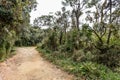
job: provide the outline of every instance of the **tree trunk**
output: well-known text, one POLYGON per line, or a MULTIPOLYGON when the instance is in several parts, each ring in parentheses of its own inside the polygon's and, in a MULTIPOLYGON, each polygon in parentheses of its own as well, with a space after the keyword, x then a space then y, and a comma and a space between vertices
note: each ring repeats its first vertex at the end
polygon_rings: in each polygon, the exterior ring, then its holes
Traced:
MULTIPOLYGON (((110 10, 110 15, 109 24, 113 23, 112 22, 112 0, 109 0, 110 10)), ((109 31, 107 41, 108 46, 109 45, 111 37, 112 31, 111 32, 111 27, 109 27, 109 31)))
POLYGON ((76 16, 76 26, 79 32, 79 17, 76 16))

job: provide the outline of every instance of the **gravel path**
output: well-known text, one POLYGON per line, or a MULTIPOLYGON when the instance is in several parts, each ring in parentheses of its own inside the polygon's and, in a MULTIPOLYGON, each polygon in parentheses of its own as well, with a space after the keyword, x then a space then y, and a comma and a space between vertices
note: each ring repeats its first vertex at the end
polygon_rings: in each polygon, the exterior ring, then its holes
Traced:
POLYGON ((23 47, 21 48, 17 48, 16 52, 17 54, 13 57, 2 63, 0 63, 0 80, 73 80, 73 76, 69 75, 61 70, 57 68, 56 67, 56 66, 50 63, 43 59, 40 55, 35 49, 35 47, 23 47))

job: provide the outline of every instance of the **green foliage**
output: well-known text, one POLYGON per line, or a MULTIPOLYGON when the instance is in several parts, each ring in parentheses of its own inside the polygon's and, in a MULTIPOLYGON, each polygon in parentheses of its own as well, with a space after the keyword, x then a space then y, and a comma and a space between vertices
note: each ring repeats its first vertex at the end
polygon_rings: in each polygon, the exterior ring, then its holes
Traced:
POLYGON ((58 65, 63 69, 75 75, 80 80, 82 76, 84 78, 82 79, 93 80, 120 80, 119 73, 112 71, 116 71, 120 72, 115 68, 120 68, 120 42, 119 15, 119 6, 118 1, 114 0, 103 0, 105 1, 99 0, 64 0, 63 3, 64 7, 62 8, 62 12, 60 11, 56 12, 55 15, 44 15, 39 17, 35 19, 34 23, 34 27, 33 27, 28 24, 29 22, 29 17, 30 19, 29 13, 35 6, 36 8, 36 4, 35 0, 16 0, 16 2, 12 1, 14 0, 8 0, 15 4, 8 11, 6 6, 1 5, 0 8, 0 28, 2 28, 0 31, 0 39, 1 37, 0 44, 0 52, 3 57, 6 57, 10 52, 15 40, 11 39, 15 39, 14 34, 15 33, 10 31, 15 31, 16 34, 17 32, 17 39, 15 43, 15 45, 20 46, 32 46, 38 44, 38 50, 42 52, 44 57, 48 59, 52 62, 58 65), (87 12, 86 22, 90 20, 91 25, 84 23, 85 24, 80 23, 80 17, 83 13, 83 10, 88 8, 92 8, 93 7, 96 9, 93 11, 87 11, 86 14, 87 12), (50 27, 47 29, 40 29, 41 26, 45 26, 50 27), (72 8, 72 10, 67 10, 66 6, 68 6, 72 8), (3 37, 2 33, 6 33, 3 37), (8 20, 11 19, 10 21, 8 20))
POLYGON ((87 63, 83 63, 80 68, 83 76, 84 74, 88 80, 94 79, 101 80, 119 80, 120 78, 119 74, 118 73, 114 73, 109 69, 106 67, 105 66, 90 62, 85 62, 87 63))
POLYGON ((0 60, 3 60, 11 55, 12 54, 10 54, 13 48, 15 40, 16 40, 16 35, 15 31, 11 31, 7 33, 5 37, 4 35, 4 37, 0 42, 1 46, 0 44, 0 52, 1 56, 0 54, 0 60), (10 41, 9 42, 9 40, 10 40, 10 41))
POLYGON ((58 43, 59 45, 58 40, 58 35, 56 29, 52 29, 54 30, 50 29, 48 30, 52 32, 49 34, 47 32, 47 36, 49 36, 45 38, 45 35, 43 40, 42 43, 41 48, 49 49, 54 51, 58 49, 58 43))
POLYGON ((65 43, 61 45, 61 49, 63 49, 60 51, 66 52, 64 51, 72 53, 75 51, 73 50, 77 50, 82 46, 81 41, 81 39, 79 39, 80 35, 80 32, 77 31, 77 29, 72 29, 74 30, 69 31, 64 38, 65 38, 67 39, 63 42, 65 43))
POLYGON ((98 52, 98 54, 96 54, 96 58, 98 62, 108 66, 108 67, 113 68, 119 66, 120 66, 120 62, 118 61, 120 61, 119 56, 120 58, 120 48, 119 50, 120 46, 114 45, 116 46, 111 46, 107 51, 103 49, 105 49, 106 48, 102 48, 103 50, 105 53, 98 52))
POLYGON ((23 27, 21 26, 24 26, 28 24, 29 24, 29 12, 33 9, 33 5, 36 5, 36 1, 34 0, 24 0, 26 1, 20 0, 1 0, 0 3, 0 60, 2 60, 3 62, 4 59, 9 57, 10 56, 14 46, 14 44, 16 40, 18 35, 22 29, 23 27), (29 10, 29 11, 26 10, 30 9, 29 10))
MULTIPOLYGON (((118 46, 114 44, 115 45, 100 44, 98 39, 95 39, 98 37, 96 37, 92 34, 92 30, 90 29, 88 25, 84 24, 82 29, 79 31, 76 29, 72 29, 65 34, 63 34, 64 36, 64 43, 60 44, 59 43, 59 36, 60 36, 59 32, 53 30, 49 30, 53 33, 49 33, 49 31, 48 32, 49 36, 48 34, 43 40, 42 43, 38 46, 38 50, 42 52, 44 57, 54 63, 58 65, 63 69, 68 72, 74 74, 78 79, 84 78, 88 80, 96 79, 97 80, 113 80, 111 79, 119 80, 120 78, 119 73, 112 71, 115 71, 115 68, 120 66, 119 63, 120 65, 119 55, 120 51, 120 47, 118 44, 118 46), (56 47, 53 46, 56 45, 56 47)), ((103 37, 103 42, 105 41, 103 37)))
POLYGON ((75 51, 72 57, 72 59, 76 62, 81 62, 88 61, 92 61, 93 60, 95 56, 89 51, 87 52, 83 50, 85 49, 83 49, 75 51))
MULTIPOLYGON (((93 34, 92 36, 92 31, 87 24, 85 24, 81 27, 83 28, 79 31, 76 29, 72 29, 65 34, 67 35, 63 34, 61 34, 65 36, 62 36, 62 39, 64 41, 61 45, 59 42, 60 37, 59 36, 61 35, 57 29, 50 30, 51 34, 50 32, 50 35, 48 31, 47 35, 48 33, 49 35, 46 36, 42 42, 41 46, 40 48, 44 49, 48 49, 52 51, 58 51, 62 53, 69 53, 65 55, 67 55, 72 58, 73 58, 74 61, 79 61, 77 62, 86 61, 94 61, 107 66, 110 67, 110 68, 119 66, 119 60, 120 62, 118 55, 119 57, 119 53, 120 51, 119 46, 115 45, 116 44, 112 45, 103 44, 98 40, 93 34)), ((103 39, 105 38, 102 38, 104 44, 104 41, 107 41, 103 39)))
POLYGON ((36 44, 41 42, 43 38, 44 33, 43 32, 39 27, 35 27, 29 26, 25 28, 23 28, 23 29, 19 35, 18 34, 18 38, 15 43, 16 46, 35 46, 36 44))
MULTIPOLYGON (((74 74, 76 76, 75 79, 76 80, 84 79, 89 80, 120 80, 120 78, 119 73, 115 72, 114 72, 107 67, 101 64, 99 64, 92 62, 88 61, 90 62, 86 61, 88 62, 84 61, 86 62, 79 62, 73 61, 73 59, 67 57, 63 54, 69 54, 67 53, 61 53, 54 51, 56 52, 53 52, 49 50, 40 49, 39 47, 36 49, 42 53, 43 57, 47 59, 53 63, 57 65, 64 70, 71 74, 74 74)), ((79 55, 82 57, 84 56, 79 55)), ((88 54, 90 54, 89 52, 88 54)), ((87 56, 86 57, 87 59, 87 56)))

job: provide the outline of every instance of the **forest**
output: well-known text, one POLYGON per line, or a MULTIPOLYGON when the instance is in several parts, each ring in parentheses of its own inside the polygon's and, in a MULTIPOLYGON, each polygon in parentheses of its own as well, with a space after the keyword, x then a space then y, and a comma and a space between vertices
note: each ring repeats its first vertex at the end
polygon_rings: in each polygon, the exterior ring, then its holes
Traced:
POLYGON ((61 3, 63 7, 59 10, 54 13, 50 12, 48 15, 44 15, 40 16, 35 19, 33 24, 30 24, 30 13, 31 11, 36 9, 37 5, 37 4, 36 0, 0 0, 0 62, 4 61, 14 54, 12 53, 15 51, 15 47, 30 46, 37 46, 36 50, 43 54, 42 55, 45 59, 56 65, 61 69, 75 76, 75 80, 120 80, 120 0, 63 0, 61 3), (45 30, 44 27, 48 27, 45 30))

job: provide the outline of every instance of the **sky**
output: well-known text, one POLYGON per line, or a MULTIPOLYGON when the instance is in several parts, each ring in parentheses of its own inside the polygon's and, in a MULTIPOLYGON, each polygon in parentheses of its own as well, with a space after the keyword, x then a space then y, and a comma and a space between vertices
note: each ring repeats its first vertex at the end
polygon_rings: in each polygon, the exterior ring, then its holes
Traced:
MULTIPOLYGON (((47 15, 51 12, 53 12, 60 11, 62 7, 63 7, 61 3, 63 0, 36 0, 38 4, 36 10, 37 11, 32 11, 30 14, 31 18, 30 19, 30 24, 33 24, 34 19, 41 16, 42 15, 47 15)), ((87 15, 83 14, 80 19, 82 19, 79 21, 85 22, 85 16, 87 15)), ((66 9, 71 9, 69 7, 66 9)), ((94 9, 93 8, 93 10, 94 10, 94 9)))
POLYGON ((32 24, 34 19, 42 15, 46 15, 50 13, 48 12, 55 12, 61 10, 62 5, 61 2, 63 0, 37 0, 38 4, 37 6, 37 10, 36 11, 32 11, 30 14, 31 18, 30 19, 30 23, 32 24))

